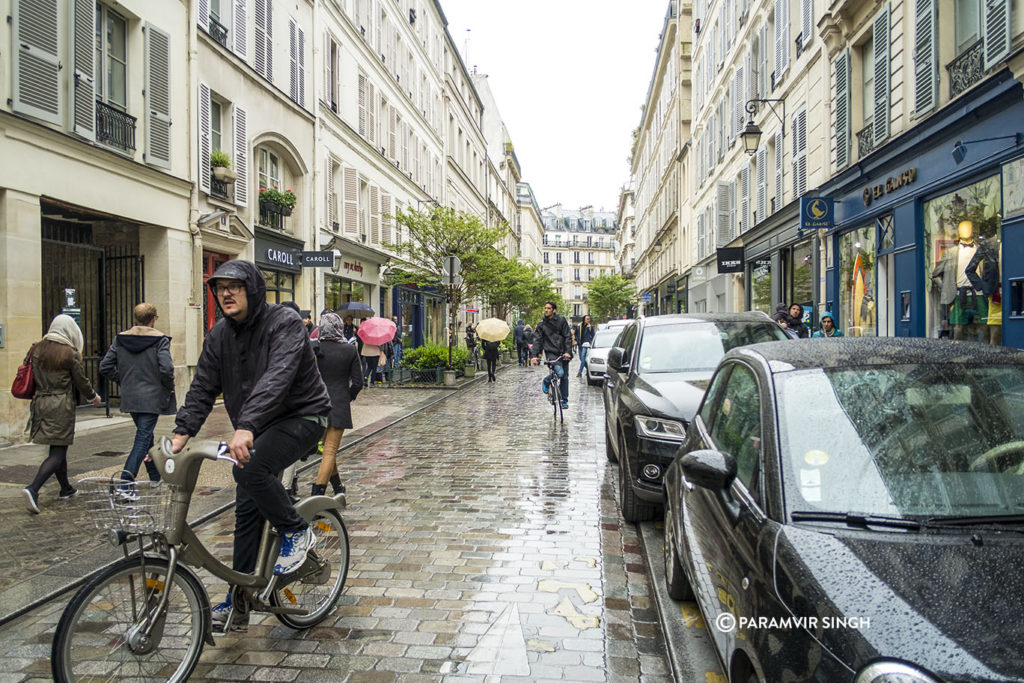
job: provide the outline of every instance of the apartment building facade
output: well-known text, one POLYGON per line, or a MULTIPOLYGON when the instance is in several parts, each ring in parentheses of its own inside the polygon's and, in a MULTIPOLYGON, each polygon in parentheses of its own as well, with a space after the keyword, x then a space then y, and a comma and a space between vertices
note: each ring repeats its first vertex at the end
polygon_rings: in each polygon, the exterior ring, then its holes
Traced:
POLYGON ((530 184, 526 182, 518 182, 516 188, 516 232, 519 238, 519 260, 540 267, 542 259, 544 232, 544 224, 541 210, 530 184))
POLYGON ((836 227, 825 235, 824 303, 848 335, 951 337, 1024 347, 1024 243, 1017 236, 1024 221, 1024 14, 1008 0, 963 1, 946 0, 893 0, 886 2, 832 2, 817 25, 827 48, 832 102, 828 160, 831 178, 815 193, 835 198, 836 227))
POLYGON ((560 312, 573 322, 577 322, 588 313, 586 284, 603 275, 616 272, 615 251, 615 236, 617 232, 616 213, 594 210, 589 206, 576 210, 567 210, 558 204, 541 211, 545 231, 542 243, 542 271, 553 278, 555 287, 559 290, 566 305, 566 310, 560 312))

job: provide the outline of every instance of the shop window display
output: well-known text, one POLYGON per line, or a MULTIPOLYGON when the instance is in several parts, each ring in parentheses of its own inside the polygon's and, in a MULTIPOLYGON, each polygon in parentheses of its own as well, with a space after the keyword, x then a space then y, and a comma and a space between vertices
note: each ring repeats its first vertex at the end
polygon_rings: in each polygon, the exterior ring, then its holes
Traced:
POLYGON ((840 325, 846 336, 877 336, 875 289, 876 241, 874 224, 851 231, 839 236, 840 276, 839 305, 840 325))
POLYGON ((750 272, 751 294, 750 292, 751 310, 763 312, 770 315, 774 313, 771 298, 771 257, 764 257, 754 261, 751 265, 750 272))
POLYGON ((997 345, 1002 343, 1002 294, 1000 268, 1001 256, 1001 201, 999 176, 994 176, 925 203, 925 269, 930 275, 926 296, 926 327, 928 336, 978 341, 997 345))

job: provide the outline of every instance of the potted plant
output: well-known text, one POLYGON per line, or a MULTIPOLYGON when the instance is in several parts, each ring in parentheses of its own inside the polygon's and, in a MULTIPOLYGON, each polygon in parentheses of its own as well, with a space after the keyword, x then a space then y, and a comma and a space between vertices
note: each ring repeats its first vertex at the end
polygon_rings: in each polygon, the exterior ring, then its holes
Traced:
POLYGON ((284 216, 290 216, 297 201, 296 195, 289 189, 283 192, 279 191, 276 186, 271 188, 260 188, 259 199, 261 211, 272 213, 277 213, 284 216))
POLYGON ((210 158, 214 177, 221 182, 234 182, 237 178, 237 173, 231 170, 231 161, 229 155, 218 149, 212 151, 210 158))

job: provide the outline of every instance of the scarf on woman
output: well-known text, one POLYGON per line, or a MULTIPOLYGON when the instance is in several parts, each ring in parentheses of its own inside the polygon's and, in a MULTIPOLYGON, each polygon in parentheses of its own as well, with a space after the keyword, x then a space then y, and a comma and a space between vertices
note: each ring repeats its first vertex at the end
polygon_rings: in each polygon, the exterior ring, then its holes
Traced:
POLYGON ((347 341, 344 332, 345 323, 337 313, 331 312, 322 315, 319 324, 319 328, 318 339, 329 341, 347 341))
POLYGON ((65 314, 59 314, 52 321, 48 331, 44 336, 44 339, 73 347, 77 351, 81 353, 84 343, 83 333, 73 318, 65 314))

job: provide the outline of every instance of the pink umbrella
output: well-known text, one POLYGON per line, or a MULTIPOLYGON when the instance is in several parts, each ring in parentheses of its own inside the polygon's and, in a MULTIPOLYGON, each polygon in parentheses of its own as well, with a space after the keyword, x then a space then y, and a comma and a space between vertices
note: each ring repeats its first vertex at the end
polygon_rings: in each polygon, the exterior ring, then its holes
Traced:
POLYGON ((373 317, 362 321, 358 327, 357 334, 364 343, 378 346, 392 340, 396 331, 396 326, 390 319, 382 317, 373 317))

